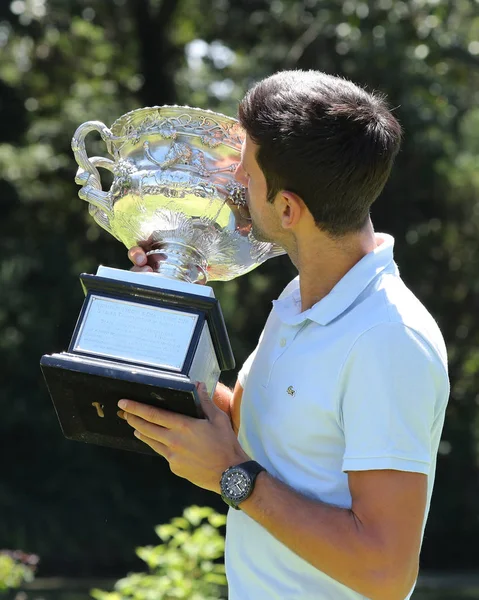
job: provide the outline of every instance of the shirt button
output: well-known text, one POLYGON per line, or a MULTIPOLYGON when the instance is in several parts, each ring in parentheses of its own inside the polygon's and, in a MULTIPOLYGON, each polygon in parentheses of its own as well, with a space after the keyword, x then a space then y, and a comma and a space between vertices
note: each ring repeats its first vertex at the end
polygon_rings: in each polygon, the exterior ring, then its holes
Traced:
POLYGON ((280 341, 280 345, 281 347, 285 347, 287 342, 286 338, 282 337, 280 341))

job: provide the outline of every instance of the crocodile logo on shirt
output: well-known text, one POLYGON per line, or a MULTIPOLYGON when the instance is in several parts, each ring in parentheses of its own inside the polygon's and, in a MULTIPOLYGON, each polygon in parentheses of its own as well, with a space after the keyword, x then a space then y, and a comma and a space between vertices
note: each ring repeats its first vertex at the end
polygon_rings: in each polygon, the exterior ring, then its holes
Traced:
POLYGON ((293 386, 289 386, 287 389, 287 393, 291 396, 294 397, 296 393, 295 388, 294 390, 293 386))

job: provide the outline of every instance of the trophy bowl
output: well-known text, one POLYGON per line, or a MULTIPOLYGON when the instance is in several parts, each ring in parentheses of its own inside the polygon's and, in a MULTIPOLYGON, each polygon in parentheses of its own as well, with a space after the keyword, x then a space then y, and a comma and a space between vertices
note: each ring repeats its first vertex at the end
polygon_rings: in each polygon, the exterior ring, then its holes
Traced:
POLYGON ((73 135, 72 146, 79 167, 75 181, 82 186, 78 195, 90 204, 89 209, 96 222, 129 248, 138 245, 146 251, 149 263, 154 271, 165 277, 195 283, 217 280, 225 281, 247 273, 269 258, 283 254, 285 250, 273 244, 256 240, 253 235, 245 188, 235 181, 234 174, 239 163, 244 132, 236 119, 206 110, 182 106, 162 106, 134 110, 117 119, 109 130, 102 122, 92 121, 82 124, 73 135), (84 138, 90 131, 98 131, 105 142, 112 159, 101 157, 87 157, 84 138), (113 173, 113 183, 108 193, 102 190, 98 167, 107 169, 113 173))

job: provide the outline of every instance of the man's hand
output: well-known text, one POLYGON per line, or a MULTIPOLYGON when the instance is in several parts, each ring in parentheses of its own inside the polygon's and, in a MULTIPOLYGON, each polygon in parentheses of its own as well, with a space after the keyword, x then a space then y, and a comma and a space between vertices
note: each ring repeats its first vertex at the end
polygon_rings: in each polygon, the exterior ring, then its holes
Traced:
POLYGON ((211 401, 203 384, 198 384, 197 390, 206 419, 198 419, 178 414, 129 400, 122 400, 117 404, 124 412, 124 418, 134 430, 135 436, 167 459, 174 474, 187 479, 198 486, 219 493, 220 491, 220 478, 225 469, 251 459, 242 449, 232 428, 229 417, 211 401))
POLYGON ((147 263, 147 257, 145 252, 140 246, 136 246, 131 248, 128 252, 128 256, 131 261, 134 265, 131 270, 137 272, 152 272, 153 270, 147 263))

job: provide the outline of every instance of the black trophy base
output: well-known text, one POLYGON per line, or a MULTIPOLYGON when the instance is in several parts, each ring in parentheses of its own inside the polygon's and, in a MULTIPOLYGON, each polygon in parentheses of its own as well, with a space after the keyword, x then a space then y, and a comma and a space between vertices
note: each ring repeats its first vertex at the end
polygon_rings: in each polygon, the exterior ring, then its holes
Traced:
POLYGON ((42 356, 41 366, 46 383, 53 401, 65 437, 69 439, 148 454, 155 454, 151 448, 133 436, 133 428, 117 415, 118 409, 117 404, 120 399, 126 398, 193 417, 204 418, 199 399, 194 383, 184 376, 141 367, 128 365, 101 359, 64 353, 42 356))

